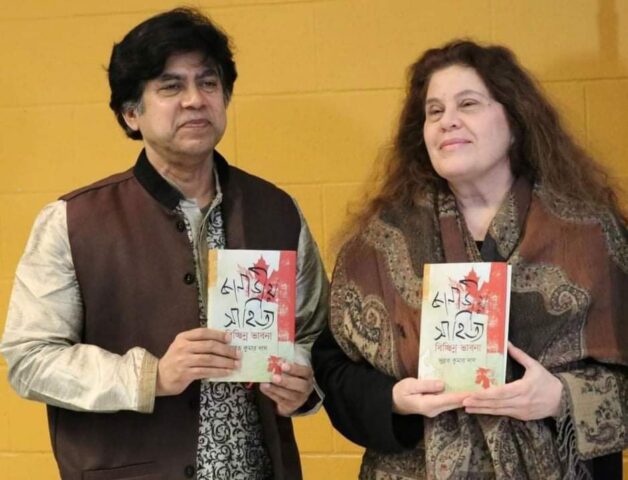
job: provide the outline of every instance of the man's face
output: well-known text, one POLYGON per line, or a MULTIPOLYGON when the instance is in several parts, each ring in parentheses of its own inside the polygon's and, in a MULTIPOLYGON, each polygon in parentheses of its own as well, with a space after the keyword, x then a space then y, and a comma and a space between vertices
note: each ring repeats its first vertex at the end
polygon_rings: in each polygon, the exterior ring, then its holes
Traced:
POLYGON ((215 67, 203 59, 199 52, 188 53, 174 54, 169 58, 160 76, 147 82, 144 89, 140 105, 134 109, 126 112, 124 117, 129 127, 141 132, 149 158, 169 164, 192 160, 206 161, 226 129, 226 106, 222 85, 215 67))

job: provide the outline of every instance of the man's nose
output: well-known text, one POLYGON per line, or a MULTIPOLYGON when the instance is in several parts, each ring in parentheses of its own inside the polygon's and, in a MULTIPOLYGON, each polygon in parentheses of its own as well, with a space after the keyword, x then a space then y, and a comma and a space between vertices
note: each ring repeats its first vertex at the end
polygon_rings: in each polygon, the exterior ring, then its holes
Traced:
POLYGON ((182 106, 189 108, 196 108, 201 107, 204 101, 204 98, 200 89, 195 85, 191 85, 186 89, 182 98, 182 106))

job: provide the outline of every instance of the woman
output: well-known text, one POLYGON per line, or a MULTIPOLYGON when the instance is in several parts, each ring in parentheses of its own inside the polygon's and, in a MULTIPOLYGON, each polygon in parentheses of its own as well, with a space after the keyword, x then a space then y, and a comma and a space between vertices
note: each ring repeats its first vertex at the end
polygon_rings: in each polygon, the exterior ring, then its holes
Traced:
POLYGON ((340 253, 332 281, 332 310, 329 329, 320 336, 313 351, 316 379, 326 393, 325 406, 334 426, 351 440, 366 447, 360 475, 361 479, 537 479, 586 478, 621 479, 621 450, 628 445, 628 320, 620 302, 628 289, 628 250, 625 220, 603 170, 574 143, 559 122, 558 115, 508 49, 499 46, 483 47, 469 41, 457 41, 427 52, 412 66, 409 90, 392 152, 379 190, 348 227, 350 234, 340 253), (417 378, 422 273, 425 262, 507 261, 512 267, 508 384, 473 393, 443 393, 443 382, 417 378))

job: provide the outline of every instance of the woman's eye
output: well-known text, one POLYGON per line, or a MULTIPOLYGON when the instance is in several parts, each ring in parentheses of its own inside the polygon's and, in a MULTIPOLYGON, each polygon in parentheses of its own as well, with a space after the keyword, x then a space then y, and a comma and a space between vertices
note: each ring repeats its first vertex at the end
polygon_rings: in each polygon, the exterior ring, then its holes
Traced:
POLYGON ((440 117, 438 116, 442 115, 443 110, 440 108, 433 107, 433 108, 428 109, 426 113, 427 117, 432 119, 435 118, 440 117))
POLYGON ((463 100, 460 104, 461 107, 464 108, 472 107, 478 105, 478 101, 471 99, 465 99, 467 100, 463 100))

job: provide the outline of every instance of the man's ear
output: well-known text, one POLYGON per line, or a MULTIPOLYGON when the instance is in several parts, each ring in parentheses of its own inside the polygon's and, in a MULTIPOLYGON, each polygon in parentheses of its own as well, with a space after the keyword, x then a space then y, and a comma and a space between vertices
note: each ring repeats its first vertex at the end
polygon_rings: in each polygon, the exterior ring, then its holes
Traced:
POLYGON ((127 125, 131 130, 135 131, 139 131, 138 120, 139 115, 137 107, 132 107, 126 109, 122 114, 125 121, 127 125))

